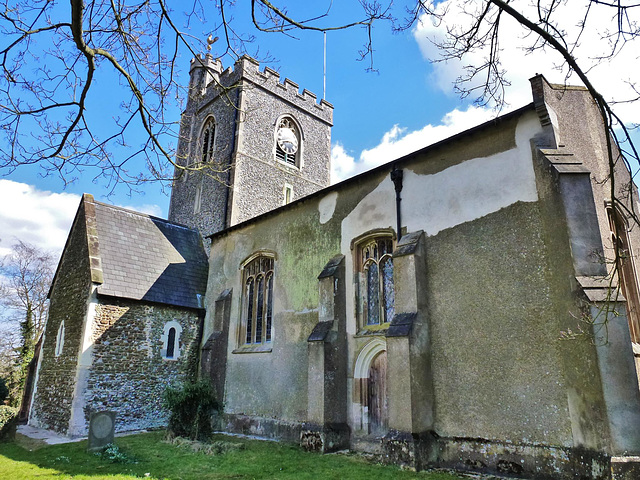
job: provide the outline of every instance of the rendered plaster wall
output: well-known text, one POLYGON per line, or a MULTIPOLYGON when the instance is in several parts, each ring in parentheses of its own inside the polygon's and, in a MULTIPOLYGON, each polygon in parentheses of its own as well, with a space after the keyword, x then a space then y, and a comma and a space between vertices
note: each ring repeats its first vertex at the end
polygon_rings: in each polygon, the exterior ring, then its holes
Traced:
MULTIPOLYGON (((545 128, 554 132, 548 145, 556 150, 544 150, 538 164, 554 181, 548 191, 540 195, 547 210, 554 210, 554 204, 563 206, 572 237, 571 246, 576 275, 585 275, 585 271, 596 271, 602 276, 613 266, 615 254, 612 247, 609 221, 606 205, 611 199, 611 181, 606 139, 597 105, 582 88, 568 88, 548 84, 544 79, 534 78, 532 84, 538 109, 542 96, 551 125, 545 128), (592 229, 597 241, 590 240, 570 223, 585 222, 588 213, 594 217, 592 229), (582 182, 582 190, 573 189, 568 199, 567 186, 582 182), (568 173, 567 166, 585 170, 584 174, 568 173), (583 205, 593 203, 592 212, 583 211, 583 205), (551 199, 553 194, 562 196, 561 202, 551 199), (581 122, 569 122, 568 118, 580 118, 581 122)), ((584 319, 584 314, 589 314, 599 323, 603 323, 606 309, 624 311, 624 304, 588 304, 581 288, 575 284, 570 285, 583 300, 583 310, 572 309, 573 322, 566 318, 564 330, 587 333, 576 337, 574 342, 563 342, 562 354, 565 359, 568 388, 568 401, 572 420, 574 444, 598 449, 604 445, 613 453, 637 453, 640 449, 640 438, 636 426, 640 418, 640 397, 635 377, 633 351, 625 315, 619 316, 611 315, 604 329, 597 325, 592 328, 584 319), (580 367, 580 359, 585 359, 585 363, 595 363, 596 374, 589 377, 580 367)), ((637 191, 623 162, 619 159, 614 166, 615 198, 624 206, 618 209, 624 217, 624 209, 636 210, 638 202, 637 191)), ((637 270, 640 247, 640 232, 633 220, 629 220, 630 253, 637 270)), ((558 226, 551 223, 552 216, 546 215, 547 231, 554 232, 558 226)), ((616 160, 617 151, 614 144, 612 154, 616 160)), ((560 272, 562 262, 555 260, 560 272)))
MULTIPOLYGON (((475 134, 475 138, 404 164, 403 223, 411 231, 426 231, 427 299, 433 357, 436 432, 441 436, 499 439, 516 442, 537 442, 566 445, 571 444, 571 428, 558 346, 560 333, 551 301, 547 252, 541 233, 541 218, 530 141, 542 131, 533 111, 495 129, 475 134)), ((244 259, 260 249, 276 252, 273 352, 267 353, 229 353, 225 405, 228 413, 304 421, 306 409, 307 338, 317 320, 317 276, 328 259, 337 253, 344 253, 348 279, 354 264, 350 241, 373 229, 395 226, 394 190, 387 171, 373 173, 284 210, 278 214, 213 239, 208 304, 227 288, 233 288, 230 342, 237 342, 242 290, 239 267, 244 259)), ((358 335, 354 284, 347 281, 347 307, 349 342, 348 371, 352 370, 360 351, 371 341, 371 335, 358 335)), ((360 424, 357 411, 351 411, 350 424, 356 430, 360 424)), ((350 381, 350 398, 357 401, 357 385, 350 381)), ((207 320, 205 338, 214 328, 207 320)))
MULTIPOLYGON (((231 288, 232 292, 224 406, 227 414, 267 419, 276 419, 280 422, 305 421, 307 412, 307 338, 318 321, 318 289, 317 278, 326 263, 338 249, 338 236, 333 228, 317 230, 318 210, 303 204, 282 213, 279 222, 260 222, 235 234, 224 237, 212 245, 210 260, 210 280, 207 293, 207 315, 205 325, 204 338, 208 338, 214 329, 220 331, 222 327, 213 325, 215 301, 223 290, 231 288), (256 353, 243 353, 243 345, 239 339, 242 283, 239 267, 245 259, 258 250, 275 252, 272 351, 256 353)), ((261 430, 266 421, 255 423, 245 432, 268 435, 272 432, 261 430)))
POLYGON ((560 356, 557 350, 560 342, 560 333, 550 297, 552 287, 548 284, 549 266, 545 245, 540 235, 540 211, 536 203, 518 203, 481 219, 448 229, 427 240, 428 289, 426 293, 432 338, 434 387, 436 411, 435 429, 439 436, 481 438, 517 443, 537 443, 572 446, 571 428, 560 356))
POLYGON ((91 284, 84 209, 82 206, 75 220, 67 247, 61 260, 53 287, 49 312, 41 355, 29 424, 67 434, 71 415, 73 397, 76 381, 78 358, 81 350, 85 321, 91 288, 91 284), (63 320, 65 332, 62 352, 59 356, 55 356, 56 341, 59 327, 63 320))
POLYGON ((116 411, 116 431, 123 431, 157 427, 166 425, 168 413, 162 406, 162 398, 165 387, 178 385, 187 380, 190 368, 192 372, 196 364, 194 359, 199 320, 197 311, 134 301, 119 300, 101 297, 95 309, 95 318, 89 337, 91 361, 89 365, 85 391, 80 393, 84 415, 83 428, 88 428, 90 416, 94 411, 116 411), (179 339, 179 355, 176 360, 162 359, 164 325, 172 321, 178 322, 182 329, 179 339))
POLYGON ((550 286, 549 293, 549 307, 557 320, 556 324, 551 323, 549 329, 559 335, 553 341, 560 359, 566 393, 566 402, 571 422, 572 446, 603 451, 607 451, 610 440, 596 351, 592 335, 571 335, 571 333, 588 332, 588 327, 585 323, 580 301, 577 283, 572 280, 575 276, 574 266, 562 200, 554 175, 545 159, 540 154, 534 162, 538 186, 541 221, 540 235, 546 247, 549 264, 553 266, 547 273, 550 286), (568 337, 568 340, 556 341, 560 336, 568 337))

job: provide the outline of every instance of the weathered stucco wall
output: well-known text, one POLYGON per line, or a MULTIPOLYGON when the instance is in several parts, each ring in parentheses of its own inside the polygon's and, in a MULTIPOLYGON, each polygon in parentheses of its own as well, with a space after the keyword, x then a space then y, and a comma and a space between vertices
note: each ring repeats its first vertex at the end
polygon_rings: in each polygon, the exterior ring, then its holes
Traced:
POLYGON ((519 203, 478 220, 445 230, 427 240, 428 290, 427 294, 428 316, 431 320, 434 382, 436 401, 436 430, 440 436, 499 439, 509 442, 529 442, 571 446, 571 430, 560 358, 556 350, 560 334, 552 306, 547 278, 550 267, 545 246, 540 235, 540 213, 536 203, 519 203))
POLYGON ((29 423, 33 425, 67 434, 71 415, 73 396, 77 378, 77 363, 82 344, 85 320, 87 313, 89 295, 91 291, 91 278, 85 225, 86 219, 83 207, 76 216, 68 243, 60 263, 52 290, 49 314, 45 331, 36 385, 29 423), (64 341, 61 355, 55 356, 56 341, 61 322, 64 322, 64 341))
MULTIPOLYGON (((560 335, 549 302, 548 268, 545 246, 540 233, 540 214, 529 140, 541 132, 537 116, 532 111, 505 126, 478 147, 446 149, 406 165, 402 204, 404 225, 411 231, 424 230, 427 234, 428 291, 422 292, 430 306, 428 316, 432 319, 437 425, 441 435, 496 438, 566 444, 570 441, 570 428, 556 345, 560 335), (472 156, 478 152, 487 154, 482 159, 472 156), (527 408, 527 418, 523 420, 522 409, 527 408), (479 415, 483 420, 469 421, 479 415)), ((211 258, 208 306, 225 288, 234 288, 230 340, 237 343, 242 291, 239 267, 244 259, 260 249, 276 252, 275 312, 273 349, 271 353, 229 354, 225 403, 227 412, 304 421, 306 408, 306 341, 317 319, 317 276, 329 258, 338 253, 346 255, 347 278, 353 278, 352 239, 375 228, 387 228, 395 226, 395 192, 386 170, 280 212, 277 221, 268 218, 214 239, 211 258)), ((354 283, 348 280, 346 298, 350 343, 348 360, 351 370, 359 351, 371 338, 352 338, 357 333, 354 283)), ((213 329, 210 321, 206 322, 205 339, 213 329)))
POLYGON ((304 204, 283 214, 283 221, 276 226, 268 222, 261 222, 235 236, 226 237, 212 246, 210 268, 211 279, 207 295, 208 308, 204 337, 208 338, 213 330, 213 301, 227 288, 233 288, 227 372, 227 386, 224 400, 226 412, 241 415, 275 418, 285 421, 302 420, 306 417, 307 361, 307 337, 317 322, 318 288, 315 280, 327 261, 327 252, 337 252, 339 239, 334 229, 316 230, 318 216, 317 211, 311 214, 304 204), (239 338, 242 287, 239 267, 247 257, 258 250, 267 250, 275 253, 274 282, 274 306, 272 352, 256 353, 233 353, 241 344, 239 338))
MULTIPOLYGON (((540 119, 540 112, 530 108, 467 134, 463 138, 434 146, 396 163, 404 175, 401 206, 402 226, 408 232, 424 232, 415 271, 424 277, 411 280, 420 289, 414 302, 420 310, 409 339, 386 353, 411 352, 411 365, 429 376, 428 402, 411 404, 411 418, 398 418, 398 406, 389 406, 395 425, 417 425, 430 431, 408 432, 409 438, 390 431, 388 445, 422 442, 419 462, 435 461, 464 468, 485 468, 514 473, 527 471, 569 479, 572 472, 588 472, 591 459, 595 478, 607 466, 606 454, 618 447, 608 429, 619 420, 612 415, 611 387, 602 377, 604 355, 588 336, 563 341, 564 332, 580 330, 584 304, 577 284, 570 215, 565 184, 549 169, 548 152, 536 148, 552 148, 550 130, 540 119)), ((317 404, 306 396, 309 362, 319 362, 304 341, 318 321, 318 275, 328 260, 338 254, 344 255, 347 350, 343 356, 348 374, 348 413, 352 448, 370 448, 371 436, 367 436, 362 381, 367 375, 366 359, 387 344, 386 327, 366 331, 358 323, 358 284, 353 241, 377 229, 396 230, 395 190, 388 165, 325 190, 291 206, 213 236, 204 338, 223 327, 213 324, 213 302, 225 289, 233 289, 229 341, 237 348, 242 296, 241 262, 257 251, 266 250, 276 254, 273 349, 267 353, 227 353, 225 413, 243 417, 247 426, 274 419, 299 425, 310 420, 305 414, 317 404)), ((390 360, 388 375, 406 380, 405 391, 392 397, 412 401, 413 380, 402 371, 403 362, 390 360)), ((410 285, 406 272, 396 272, 394 276, 410 285)), ((604 210, 597 197, 592 210, 604 210)), ((616 438, 625 440, 620 427, 616 438)))

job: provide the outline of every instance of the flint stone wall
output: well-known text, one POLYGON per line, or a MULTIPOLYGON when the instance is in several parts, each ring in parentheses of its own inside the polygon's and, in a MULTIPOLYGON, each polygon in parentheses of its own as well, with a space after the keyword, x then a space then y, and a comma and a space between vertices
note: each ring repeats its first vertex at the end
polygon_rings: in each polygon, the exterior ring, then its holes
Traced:
POLYGON ((168 411, 162 407, 162 395, 167 386, 180 384, 188 379, 190 370, 195 363, 191 360, 197 340, 199 315, 197 311, 160 305, 154 305, 131 301, 111 299, 101 299, 97 305, 93 331, 91 337, 93 344, 93 356, 84 397, 84 411, 87 427, 92 412, 107 410, 116 411, 116 431, 127 431, 165 426, 168 419, 168 411), (168 321, 177 321, 182 327, 179 342, 179 357, 175 360, 162 358, 162 354, 164 326, 168 321))

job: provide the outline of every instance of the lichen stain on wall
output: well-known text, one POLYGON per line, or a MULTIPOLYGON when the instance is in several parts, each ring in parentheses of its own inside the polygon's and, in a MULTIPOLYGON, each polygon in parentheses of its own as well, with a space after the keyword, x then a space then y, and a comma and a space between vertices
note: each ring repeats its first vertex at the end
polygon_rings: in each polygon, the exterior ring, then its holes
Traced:
POLYGON ((331 223, 325 223, 324 227, 318 224, 319 215, 317 211, 311 213, 307 210, 299 209, 296 216, 291 215, 291 220, 283 223, 283 228, 279 235, 282 240, 278 246, 279 256, 277 266, 277 275, 287 279, 286 304, 288 309, 298 312, 317 308, 318 302, 318 283, 308 281, 309 278, 317 278, 327 262, 339 251, 339 239, 331 223))

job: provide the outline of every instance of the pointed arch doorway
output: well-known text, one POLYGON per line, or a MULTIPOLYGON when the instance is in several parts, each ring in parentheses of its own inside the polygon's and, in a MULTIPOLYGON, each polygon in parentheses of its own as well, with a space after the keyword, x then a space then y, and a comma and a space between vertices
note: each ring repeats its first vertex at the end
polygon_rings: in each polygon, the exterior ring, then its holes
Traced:
POLYGON ((387 358, 386 343, 383 338, 375 338, 362 348, 357 357, 354 369, 354 379, 356 383, 356 395, 354 399, 354 417, 355 423, 354 428, 365 435, 380 435, 385 433, 388 428, 387 374, 387 358))
POLYGON ((387 352, 382 350, 372 361, 369 370, 369 375, 367 381, 368 428, 369 432, 374 434, 386 432, 388 425, 387 392, 387 383, 386 379, 387 369, 387 352))

